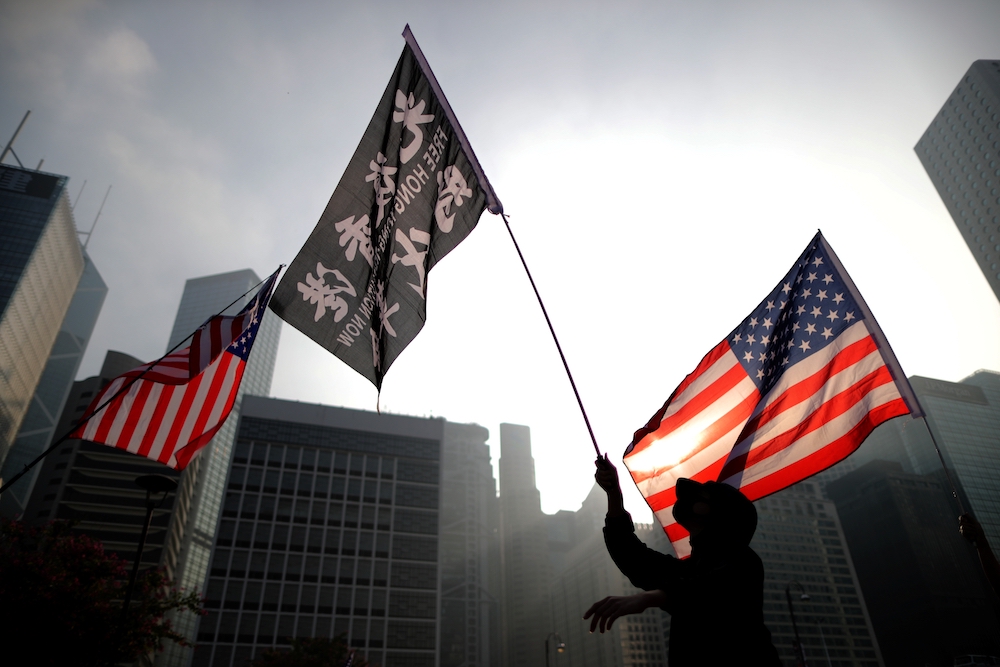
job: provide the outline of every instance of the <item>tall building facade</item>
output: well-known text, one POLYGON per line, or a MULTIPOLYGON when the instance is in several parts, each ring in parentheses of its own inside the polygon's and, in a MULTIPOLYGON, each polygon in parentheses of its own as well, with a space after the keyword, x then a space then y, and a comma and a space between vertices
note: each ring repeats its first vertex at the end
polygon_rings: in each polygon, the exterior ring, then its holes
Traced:
POLYGON ((253 397, 245 398, 207 588, 208 615, 201 621, 194 665, 238 666, 267 648, 286 646, 293 637, 330 637, 343 634, 371 663, 388 667, 483 666, 493 664, 497 593, 488 588, 493 555, 495 485, 489 465, 486 430, 477 426, 253 397))
MULTIPOLYGON (((56 338, 24 419, 0 472, 0 478, 9 479, 47 448, 52 441, 66 433, 57 429, 58 423, 106 296, 107 286, 91 259, 84 250, 84 270, 56 338)), ((36 467, 0 497, 0 514, 9 517, 22 516, 40 469, 36 467)))
MULTIPOLYGON (((566 644, 565 654, 554 652, 554 642, 549 645, 550 667, 664 667, 667 663, 670 616, 659 609, 649 609, 641 614, 625 616, 615 621, 610 631, 603 634, 589 632, 589 621, 582 621, 582 614, 594 603, 610 595, 629 595, 639 592, 618 569, 607 552, 602 531, 607 505, 605 493, 596 484, 577 512, 561 512, 550 518, 550 550, 556 555, 551 588, 552 629, 566 644), (560 548, 564 543, 569 549, 560 548)), ((673 553, 660 525, 639 523, 635 525, 637 537, 651 547, 665 553, 673 553)))
POLYGON ((544 667, 546 658, 544 649, 545 637, 552 631, 548 596, 551 579, 548 526, 540 505, 540 496, 536 486, 529 427, 501 423, 500 494, 500 512, 502 553, 503 667, 544 667))
POLYGON ((763 561, 765 574, 764 593, 764 619, 784 665, 795 665, 793 643, 795 637, 785 591, 790 586, 800 639, 808 662, 833 667, 883 667, 884 663, 860 585, 834 503, 823 495, 817 481, 809 479, 754 503, 758 511, 758 528, 750 545, 763 561), (809 597, 808 602, 799 599, 803 590, 809 597))
MULTIPOLYGON (((182 473, 173 512, 171 516, 162 563, 179 586, 188 590, 204 591, 214 536, 218 524, 242 400, 246 395, 265 396, 269 393, 281 328, 280 320, 269 312, 263 319, 242 379, 233 412, 214 437, 182 473)), ((260 279, 254 271, 246 269, 238 271, 190 279, 186 283, 167 347, 168 350, 180 343, 203 323, 235 300, 225 314, 235 314, 252 299, 260 279)), ((157 658, 158 667, 185 667, 191 660, 191 650, 171 643, 157 658)), ((181 634, 194 638, 197 620, 183 613, 174 622, 181 634)))
POLYGON ((66 191, 67 177, 1 165, 0 170, 0 466, 5 460, 29 408, 84 268, 84 261, 66 191))
POLYGON ((836 503, 886 665, 927 665, 943 667, 964 663, 961 656, 983 655, 1000 656, 1000 619, 974 549, 956 530, 955 510, 949 498, 948 485, 942 474, 920 475, 904 472, 901 463, 874 460, 828 484, 827 493, 836 503))
POLYGON ((998 299, 1000 299, 1000 60, 978 60, 973 63, 917 144, 915 150, 961 234, 998 299))
MULTIPOLYGON (((24 517, 29 522, 42 523, 55 519, 73 521, 73 531, 101 540, 106 550, 131 563, 135 557, 144 516, 145 492, 133 481, 141 475, 156 474, 178 479, 178 473, 154 461, 103 445, 70 439, 43 460, 24 517)), ((67 432, 82 415, 97 394, 118 376, 142 364, 141 360, 120 352, 108 351, 99 375, 74 382, 57 427, 57 432, 67 432)), ((140 564, 142 569, 159 566, 163 559, 167 530, 175 499, 172 493, 155 509, 140 564)))

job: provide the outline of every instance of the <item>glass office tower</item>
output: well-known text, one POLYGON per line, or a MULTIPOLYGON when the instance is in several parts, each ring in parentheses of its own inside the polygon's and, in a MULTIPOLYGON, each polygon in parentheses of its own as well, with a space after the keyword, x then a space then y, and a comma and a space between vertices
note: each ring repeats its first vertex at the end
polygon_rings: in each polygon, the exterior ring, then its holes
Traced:
MULTIPOLYGON (((49 446, 53 440, 65 433, 56 428, 106 296, 108 289, 97 269, 88 255, 84 252, 85 267, 48 358, 45 367, 13 445, 0 471, 0 478, 9 479, 49 446)), ((9 517, 22 516, 40 469, 36 467, 0 497, 0 514, 9 517)))
MULTIPOLYGON (((263 319, 244 374, 233 412, 212 440, 182 473, 169 529, 162 563, 177 584, 184 589, 204 591, 213 540, 220 514, 226 476, 228 471, 242 400, 245 395, 266 396, 269 392, 282 322, 268 311, 263 319)), ((236 314, 253 296, 260 279, 251 269, 190 279, 186 283, 167 349, 181 342, 209 318, 216 314, 234 300, 239 300, 227 310, 227 314, 236 314)), ((157 665, 168 667, 184 667, 191 659, 191 650, 172 643, 157 659, 157 665)), ((185 613, 175 621, 180 632, 193 639, 196 630, 196 619, 185 613)))
POLYGON ((480 666, 490 665, 494 597, 488 589, 488 572, 498 569, 491 562, 490 502, 495 500, 495 485, 489 465, 486 429, 478 426, 247 396, 244 401, 207 588, 208 615, 201 621, 193 665, 239 666, 268 648, 288 646, 292 638, 344 636, 370 663, 390 667, 480 666))
POLYGON ((66 191, 67 177, 2 165, 0 169, 0 465, 5 460, 27 412, 84 268, 84 261, 66 191))
POLYGON ((974 257, 995 294, 1000 300, 1000 60, 979 60, 973 63, 915 147, 917 154, 974 257))

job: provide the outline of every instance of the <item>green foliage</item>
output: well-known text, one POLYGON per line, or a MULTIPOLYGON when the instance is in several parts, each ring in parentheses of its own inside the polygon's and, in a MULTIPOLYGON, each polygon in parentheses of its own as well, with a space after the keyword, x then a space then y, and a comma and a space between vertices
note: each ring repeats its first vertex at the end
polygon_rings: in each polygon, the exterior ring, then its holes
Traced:
MULTIPOLYGON (((290 651, 284 651, 272 649, 265 650, 257 659, 250 663, 251 667, 342 667, 346 661, 349 653, 345 635, 340 635, 332 639, 326 638, 296 638, 291 640, 292 647, 290 651)), ((368 662, 356 652, 351 667, 367 667, 368 662)))
POLYGON ((0 523, 0 625, 7 640, 7 653, 21 655, 26 664, 94 667, 136 661, 162 648, 165 639, 186 643, 163 616, 173 610, 202 614, 202 600, 197 594, 183 594, 173 588, 161 570, 153 568, 139 575, 130 609, 123 624, 121 620, 121 607, 129 574, 124 561, 105 551, 101 542, 72 532, 68 522, 54 522, 37 527, 3 519, 0 523))

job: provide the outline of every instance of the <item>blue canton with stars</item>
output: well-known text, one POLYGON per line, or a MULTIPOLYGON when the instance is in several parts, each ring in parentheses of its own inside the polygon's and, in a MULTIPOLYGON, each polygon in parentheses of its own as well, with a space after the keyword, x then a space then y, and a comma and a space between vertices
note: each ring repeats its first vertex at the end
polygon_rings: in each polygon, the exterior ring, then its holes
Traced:
POLYGON ((239 357, 245 362, 247 361, 253 341, 257 335, 261 320, 266 309, 277 274, 277 272, 269 277, 254 298, 240 312, 237 317, 242 316, 249 312, 253 312, 253 316, 249 325, 233 343, 225 350, 239 357))
POLYGON ((835 267, 821 235, 817 234, 813 241, 781 282, 750 315, 729 335, 728 342, 745 370, 763 395, 770 390, 786 368, 797 363, 827 345, 848 327, 863 317, 861 310, 842 277, 835 267))

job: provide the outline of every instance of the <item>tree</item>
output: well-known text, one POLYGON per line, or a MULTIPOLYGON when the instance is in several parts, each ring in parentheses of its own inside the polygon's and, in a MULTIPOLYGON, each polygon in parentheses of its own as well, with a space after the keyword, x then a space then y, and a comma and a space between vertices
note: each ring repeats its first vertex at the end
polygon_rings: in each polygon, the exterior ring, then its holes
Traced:
MULTIPOLYGON (((343 667, 347 660, 349 653, 346 641, 346 636, 342 634, 332 639, 326 638, 295 638, 291 640, 292 647, 290 651, 285 651, 274 649, 267 649, 256 659, 251 663, 251 667, 343 667)), ((351 663, 351 667, 367 667, 368 662, 356 652, 351 663)))
POLYGON ((69 522, 57 521, 39 527, 5 519, 0 522, 0 627, 8 639, 7 650, 10 655, 20 654, 33 665, 72 665, 80 667, 97 667, 137 661, 162 648, 165 639, 188 645, 163 616, 173 610, 203 614, 201 597, 194 593, 183 594, 174 588, 161 569, 149 568, 137 578, 133 601, 123 624, 121 610, 128 574, 124 561, 113 554, 106 553, 101 542, 72 532, 69 522))

